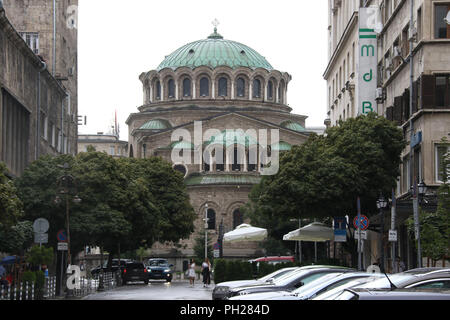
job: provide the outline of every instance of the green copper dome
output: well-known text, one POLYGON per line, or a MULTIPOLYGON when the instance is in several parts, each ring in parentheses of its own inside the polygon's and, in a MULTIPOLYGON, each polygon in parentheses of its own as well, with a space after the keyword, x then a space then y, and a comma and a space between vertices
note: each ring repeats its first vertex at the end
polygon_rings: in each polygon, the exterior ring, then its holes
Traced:
POLYGON ((280 126, 291 130, 299 132, 303 132, 306 131, 299 123, 292 121, 288 120, 290 121, 287 121, 283 122, 280 126))
POLYGON ((171 128, 171 127, 170 123, 167 120, 155 119, 146 123, 140 127, 140 129, 145 130, 162 130, 171 128))
POLYGON ((223 39, 223 37, 218 33, 216 28, 213 33, 206 39, 193 42, 185 45, 166 57, 164 61, 158 66, 157 71, 167 68, 171 68, 175 70, 181 67, 188 67, 194 69, 201 66, 207 66, 213 68, 221 66, 227 66, 233 69, 241 67, 247 67, 252 69, 263 68, 269 71, 274 70, 265 58, 255 51, 247 46, 237 42, 223 39))
POLYGON ((283 151, 290 151, 292 149, 292 145, 289 144, 289 143, 282 141, 279 142, 272 145, 272 150, 283 151))

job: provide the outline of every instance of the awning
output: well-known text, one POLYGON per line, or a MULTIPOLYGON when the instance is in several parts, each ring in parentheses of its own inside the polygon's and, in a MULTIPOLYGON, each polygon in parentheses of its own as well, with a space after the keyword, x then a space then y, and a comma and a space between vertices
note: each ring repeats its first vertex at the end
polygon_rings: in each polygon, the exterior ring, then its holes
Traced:
POLYGON ((17 256, 8 256, 4 258, 0 261, 0 265, 4 265, 13 264, 18 260, 16 257, 17 256))
POLYGON ((333 229, 328 227, 322 223, 315 222, 296 230, 292 231, 287 234, 283 236, 283 240, 290 241, 301 241, 322 242, 328 241, 334 239, 334 233, 333 229))
POLYGON ((247 224, 240 225, 234 230, 224 234, 223 242, 228 242, 251 241, 261 241, 267 238, 267 230, 262 228, 253 227, 247 224))

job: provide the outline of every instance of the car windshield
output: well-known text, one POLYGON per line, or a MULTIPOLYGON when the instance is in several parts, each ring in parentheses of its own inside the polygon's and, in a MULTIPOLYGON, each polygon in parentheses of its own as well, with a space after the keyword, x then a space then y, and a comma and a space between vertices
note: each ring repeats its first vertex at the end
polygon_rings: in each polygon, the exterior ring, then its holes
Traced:
POLYGON ((155 267, 168 267, 169 265, 167 260, 149 260, 149 264, 148 265, 152 267, 152 266, 155 267))
POLYGON ((382 289, 389 289, 391 286, 389 280, 397 287, 401 287, 401 284, 406 282, 409 280, 416 278, 414 275, 410 274, 395 274, 393 275, 388 275, 389 279, 388 281, 388 278, 384 277, 374 281, 358 286, 358 288, 382 289))
POLYGON ((299 270, 298 272, 294 272, 282 277, 274 282, 276 286, 284 286, 288 285, 294 281, 298 280, 296 279, 301 279, 301 280, 304 284, 305 285, 324 275, 330 273, 328 272, 313 272, 310 270, 299 270))
POLYGON ((315 297, 314 298, 313 300, 332 300, 337 296, 345 289, 350 288, 379 279, 378 275, 373 277, 368 277, 353 279, 350 281, 344 284, 340 283, 341 284, 337 287, 331 286, 328 290, 322 293, 315 297))
POLYGON ((342 274, 343 273, 330 273, 325 275, 321 274, 317 274, 315 278, 310 280, 310 282, 295 290, 291 293, 301 296, 308 296, 316 292, 318 286, 325 285, 329 283, 327 282, 332 282, 333 279, 342 274))
POLYGON ((256 280, 260 281, 265 282, 270 279, 274 279, 275 280, 284 276, 285 276, 295 270, 290 268, 288 269, 281 269, 267 275, 256 280))

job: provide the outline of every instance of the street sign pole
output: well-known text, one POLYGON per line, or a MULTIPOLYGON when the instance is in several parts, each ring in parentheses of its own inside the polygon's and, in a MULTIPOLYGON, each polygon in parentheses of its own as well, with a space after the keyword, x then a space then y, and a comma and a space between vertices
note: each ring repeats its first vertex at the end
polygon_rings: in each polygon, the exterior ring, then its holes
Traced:
POLYGON ((361 214, 360 197, 358 197, 357 200, 357 206, 358 224, 358 229, 357 227, 358 233, 358 270, 362 270, 361 250, 361 214))

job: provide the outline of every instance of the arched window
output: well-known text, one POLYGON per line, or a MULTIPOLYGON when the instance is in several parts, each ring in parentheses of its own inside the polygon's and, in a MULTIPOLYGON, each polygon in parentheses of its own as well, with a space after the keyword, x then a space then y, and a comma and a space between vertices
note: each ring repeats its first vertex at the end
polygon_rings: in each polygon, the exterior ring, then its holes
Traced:
POLYGON ((219 92, 218 90, 219 96, 221 96, 226 97, 228 92, 227 85, 227 79, 224 77, 223 77, 219 79, 219 92))
POLYGON ((200 96, 204 97, 209 96, 209 82, 208 78, 204 77, 200 79, 200 96))
POLYGON ((156 84, 156 99, 160 100, 161 98, 161 86, 160 81, 157 81, 156 84))
POLYGON ((216 214, 214 210, 212 209, 208 209, 207 213, 208 223, 207 221, 208 229, 209 230, 215 230, 216 228, 216 214))
POLYGON ((242 78, 238 78, 237 81, 237 96, 240 97, 244 97, 245 95, 245 80, 242 78))
POLYGON ((255 79, 253 82, 253 98, 260 98, 261 96, 261 81, 259 79, 255 79))
POLYGON ((236 227, 244 223, 243 216, 243 215, 240 211, 240 209, 236 209, 233 213, 233 229, 236 229, 236 227))
POLYGON ((168 97, 170 98, 174 98, 175 96, 175 84, 173 79, 170 79, 168 82, 168 97))
POLYGON ((270 81, 268 83, 268 99, 273 99, 273 83, 274 82, 270 81))
POLYGON ((172 168, 176 171, 180 172, 183 176, 183 177, 186 176, 187 170, 185 166, 183 165, 176 165, 172 168))
POLYGON ((186 97, 190 97, 191 95, 191 80, 189 78, 185 78, 183 81, 183 96, 186 97))
POLYGON ((282 82, 279 87, 278 94, 279 98, 278 101, 279 103, 283 103, 284 99, 283 95, 284 89, 282 82))

